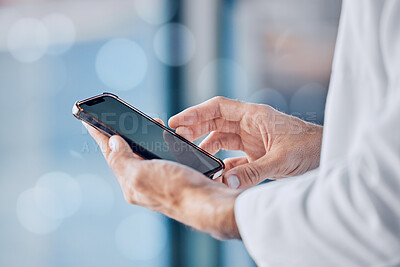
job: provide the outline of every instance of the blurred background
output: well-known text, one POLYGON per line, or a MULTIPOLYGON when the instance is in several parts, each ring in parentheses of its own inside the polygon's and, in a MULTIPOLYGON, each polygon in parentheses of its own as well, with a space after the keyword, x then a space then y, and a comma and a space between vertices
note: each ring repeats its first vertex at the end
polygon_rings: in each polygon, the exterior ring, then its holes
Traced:
MULTIPOLYGON (((339 0, 83 0, 0 0, 0 85, 3 115, 0 138, 0 266, 241 266, 255 266, 240 241, 219 242, 154 212, 125 203, 116 180, 106 165, 98 148, 78 121, 70 114, 74 101, 107 91, 113 93, 152 116, 165 119, 187 107, 219 95, 254 102, 269 104, 282 111, 322 125, 341 4, 339 0)), ((221 153, 219 157, 226 158, 234 153, 221 153)))

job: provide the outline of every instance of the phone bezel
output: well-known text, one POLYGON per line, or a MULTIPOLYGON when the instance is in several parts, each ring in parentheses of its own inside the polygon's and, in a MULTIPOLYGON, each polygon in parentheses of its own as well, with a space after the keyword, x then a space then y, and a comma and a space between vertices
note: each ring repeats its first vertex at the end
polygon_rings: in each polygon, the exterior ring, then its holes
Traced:
MULTIPOLYGON (((109 93, 105 93, 82 100, 78 101, 74 104, 73 111, 73 115, 80 120, 84 121, 103 133, 109 137, 113 135, 108 132, 100 128, 102 126, 114 133, 123 136, 123 134, 110 127, 101 121, 96 118, 92 115, 84 110, 80 105, 99 98, 106 97, 111 97, 130 108, 130 109, 154 123, 163 129, 186 143, 214 160, 219 163, 220 166, 203 174, 209 177, 214 179, 220 176, 225 168, 223 161, 217 158, 206 151, 202 149, 195 144, 169 129, 143 112, 134 107, 117 96, 113 94, 109 93), (81 112, 85 113, 85 116, 81 116, 81 112), (92 123, 92 119, 96 123, 92 123), (100 125, 95 125, 97 123, 100 125), (89 116, 89 118, 86 117, 89 116)), ((132 152, 143 158, 144 156, 135 151, 132 152)), ((133 143, 137 145, 135 142, 129 139, 133 143)))

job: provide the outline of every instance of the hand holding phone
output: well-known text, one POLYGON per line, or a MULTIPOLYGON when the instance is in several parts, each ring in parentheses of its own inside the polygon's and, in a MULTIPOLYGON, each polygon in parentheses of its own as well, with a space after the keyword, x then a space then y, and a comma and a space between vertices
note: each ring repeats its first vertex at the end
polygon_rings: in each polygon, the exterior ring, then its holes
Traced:
POLYGON ((134 153, 144 159, 163 159, 173 161, 190 167, 210 177, 215 178, 222 174, 224 167, 223 162, 215 157, 166 127, 112 94, 104 93, 100 95, 76 102, 73 108, 73 113, 75 117, 89 124, 108 136, 119 135, 128 143, 134 153))

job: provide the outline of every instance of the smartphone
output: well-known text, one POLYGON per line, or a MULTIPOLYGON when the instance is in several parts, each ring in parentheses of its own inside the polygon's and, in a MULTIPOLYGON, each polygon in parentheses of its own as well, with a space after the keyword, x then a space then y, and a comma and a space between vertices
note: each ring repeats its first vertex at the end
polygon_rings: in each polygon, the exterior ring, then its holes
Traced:
POLYGON ((225 167, 223 162, 219 159, 208 153, 176 133, 127 103, 111 93, 103 93, 103 94, 79 101, 74 104, 72 112, 75 117, 89 124, 100 131, 107 136, 118 135, 122 137, 130 146, 133 152, 143 159, 162 159, 177 162, 192 168, 211 178, 215 178, 220 177, 225 167))

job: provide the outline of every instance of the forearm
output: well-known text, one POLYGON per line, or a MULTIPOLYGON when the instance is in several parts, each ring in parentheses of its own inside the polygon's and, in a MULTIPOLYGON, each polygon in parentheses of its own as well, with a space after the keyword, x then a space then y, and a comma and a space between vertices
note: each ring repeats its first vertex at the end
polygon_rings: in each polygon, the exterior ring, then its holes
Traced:
POLYGON ((196 229, 210 234, 219 239, 240 239, 240 235, 237 226, 235 218, 234 209, 236 197, 240 194, 241 190, 232 190, 218 183, 208 183, 204 186, 193 187, 183 190, 182 194, 181 203, 177 206, 179 207, 175 213, 176 219, 196 229))
POLYGON ((320 163, 320 157, 322 144, 323 128, 322 126, 313 124, 311 123, 307 123, 306 137, 304 138, 302 146, 303 148, 303 154, 305 159, 309 159, 309 165, 310 163, 309 171, 318 167, 320 163))

